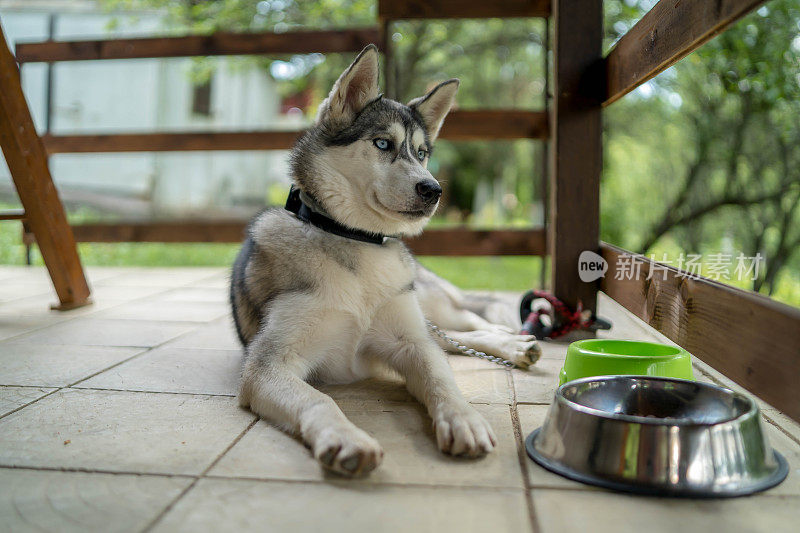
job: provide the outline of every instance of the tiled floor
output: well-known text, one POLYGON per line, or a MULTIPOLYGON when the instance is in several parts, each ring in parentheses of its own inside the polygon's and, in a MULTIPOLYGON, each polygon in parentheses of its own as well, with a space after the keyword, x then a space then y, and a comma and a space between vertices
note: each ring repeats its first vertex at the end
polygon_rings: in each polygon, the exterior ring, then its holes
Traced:
MULTIPOLYGON (((323 473, 302 444, 236 406, 235 395, 241 353, 231 327, 226 302, 226 273, 221 269, 88 269, 96 305, 64 314, 47 310, 53 293, 43 269, 0 267, 0 531, 434 531, 636 532, 683 531, 796 531, 800 518, 800 426, 764 404, 765 423, 772 443, 791 462, 790 478, 779 487, 762 495, 732 500, 672 500, 627 496, 581 485, 543 470, 522 453, 522 438, 543 423, 567 345, 546 343, 542 360, 528 371, 509 370, 478 360, 451 355, 450 360, 463 393, 492 424, 499 438, 496 452, 480 460, 453 459, 437 452, 428 416, 397 381, 372 380, 348 386, 324 387, 354 422, 381 442, 386 453, 383 465, 367 479, 347 480, 323 473)), ((607 298, 601 298, 601 312, 616 324, 608 336, 658 340, 659 336, 607 298)), ((697 377, 736 387, 705 365, 696 362, 697 377)))

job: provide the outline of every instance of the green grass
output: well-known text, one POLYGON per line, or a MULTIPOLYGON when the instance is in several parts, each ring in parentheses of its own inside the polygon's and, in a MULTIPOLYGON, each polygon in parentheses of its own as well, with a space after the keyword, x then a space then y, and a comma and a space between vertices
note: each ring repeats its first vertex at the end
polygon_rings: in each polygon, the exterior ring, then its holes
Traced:
MULTIPOLYGON (((89 266, 227 266, 231 265, 238 250, 239 244, 217 244, 195 243, 188 244, 158 243, 80 243, 79 250, 83 263, 89 266)), ((423 265, 463 289, 523 291, 533 287, 541 287, 542 258, 527 256, 480 257, 439 257, 428 256, 418 258, 423 265)), ((25 265, 25 249, 21 242, 21 228, 18 222, 0 222, 0 264, 25 265)), ((800 277, 796 272, 785 271, 779 278, 774 298, 790 305, 800 306, 800 277)), ((36 246, 32 250, 32 264, 44 265, 36 246)))
POLYGON ((418 258, 422 265, 461 288, 467 289, 521 291, 541 286, 541 258, 532 256, 472 257, 450 257, 426 256, 418 258))
MULTIPOLYGON (((189 244, 135 243, 80 243, 78 247, 83 264, 89 266, 227 266, 231 265, 239 248, 238 244, 218 244, 196 243, 189 244)), ((473 289, 523 291, 534 286, 539 286, 541 262, 539 257, 517 256, 503 257, 420 257, 420 262, 428 268, 462 288, 473 289)), ((25 247, 21 244, 21 224, 14 222, 0 223, 0 264, 25 265, 25 247)), ((35 245, 31 255, 33 265, 43 265, 43 260, 35 245)))

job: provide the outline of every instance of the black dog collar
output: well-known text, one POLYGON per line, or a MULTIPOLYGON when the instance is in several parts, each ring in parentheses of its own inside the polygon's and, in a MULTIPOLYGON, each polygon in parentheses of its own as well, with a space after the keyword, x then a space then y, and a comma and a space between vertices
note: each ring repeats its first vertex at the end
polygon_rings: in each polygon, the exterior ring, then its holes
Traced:
POLYGON ((286 202, 285 209, 295 214, 301 221, 309 223, 329 233, 357 241, 380 245, 384 244, 389 237, 381 234, 377 234, 347 227, 327 216, 313 209, 303 202, 300 189, 292 185, 286 202))

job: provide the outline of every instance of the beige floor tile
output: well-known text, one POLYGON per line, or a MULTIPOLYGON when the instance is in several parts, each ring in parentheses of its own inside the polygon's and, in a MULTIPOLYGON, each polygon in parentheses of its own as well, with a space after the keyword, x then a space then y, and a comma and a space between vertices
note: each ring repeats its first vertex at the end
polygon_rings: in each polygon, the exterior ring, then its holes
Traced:
POLYGON ((0 522, 4 531, 49 531, 78 532, 95 531, 116 532, 139 531, 152 520, 191 482, 190 478, 174 477, 123 475, 44 471, 0 469, 0 487, 13 489, 0 491, 0 522))
POLYGON ((14 342, 37 344, 57 344, 99 346, 151 347, 156 346, 191 330, 195 325, 190 323, 138 320, 119 320, 82 317, 42 329, 23 336, 14 338, 14 342))
POLYGON ((116 389, 124 390, 191 393, 200 394, 235 395, 237 391, 241 366, 242 354, 240 350, 206 350, 160 347, 80 383, 76 387, 85 388, 116 389))
POLYGON ((339 385, 323 385, 316 387, 338 401, 345 400, 365 400, 397 402, 417 402, 407 390, 404 381, 400 378, 387 377, 379 379, 369 379, 354 383, 339 385))
MULTIPOLYGON (((0 302, 0 320, 14 319, 20 317, 42 318, 43 319, 49 317, 53 318, 68 319, 75 315, 71 312, 60 312, 51 309, 51 305, 57 303, 57 296, 48 294, 40 294, 26 297, 5 302, 0 302)), ((0 291, 4 290, 5 285, 0 280, 0 291)))
POLYGON ((777 533, 797 531, 797 523, 800 519, 800 498, 791 498, 760 496, 722 500, 690 500, 653 498, 600 491, 544 490, 533 490, 533 500, 538 524, 542 533, 562 533, 582 532, 605 533, 647 533, 702 532, 764 532, 777 533))
POLYGON ((108 347, 6 343, 0 345, 0 385, 22 385, 59 387, 68 385, 126 359, 142 351, 142 348, 128 348, 108 347))
POLYGON ((800 496, 800 444, 772 425, 765 421, 762 426, 765 430, 771 446, 785 457, 789 465, 789 475, 783 483, 768 492, 772 495, 785 495, 800 496))
POLYGON ((0 321, 14 323, 21 318, 40 319, 49 323, 58 323, 74 318, 97 313, 126 302, 122 299, 98 298, 93 291, 91 296, 93 304, 65 311, 52 310, 52 306, 58 303, 57 296, 48 294, 44 294, 21 299, 6 303, 0 304, 0 321))
POLYGON ((203 471, 245 428, 253 419, 252 415, 240 409, 233 398, 184 395, 64 389, 0 420, 0 466, 60 467, 128 472, 180 474, 197 474, 203 471))
POLYGON ((11 279, 3 282, 0 291, 0 304, 11 302, 20 299, 33 296, 52 293, 55 299, 55 294, 52 286, 46 282, 41 282, 35 283, 23 281, 18 281, 11 279))
POLYGON ((456 382, 464 397, 471 403, 496 404, 511 405, 511 390, 508 372, 506 368, 481 359, 457 355, 451 355, 447 357, 453 369, 456 382))
POLYGON ((96 285, 107 285, 137 287, 163 287, 174 288, 188 285, 207 278, 224 270, 220 268, 188 267, 149 268, 126 268, 120 274, 98 281, 96 285))
POLYGON ((0 417, 45 395, 55 389, 54 388, 34 387, 14 387, 0 386, 0 417))
POLYGON ((230 269, 226 269, 222 272, 192 283, 191 286, 196 288, 219 289, 228 291, 230 284, 230 269))
POLYGON ((294 533, 326 531, 331 533, 420 531, 427 532, 457 532, 462 533, 491 531, 520 533, 531 531, 526 505, 521 491, 480 491, 439 488, 371 487, 347 482, 316 484, 203 479, 164 518, 154 531, 256 531, 277 532, 290 531, 294 533))
POLYGON ((666 341, 671 344, 669 340, 647 324, 629 312, 621 305, 610 297, 603 293, 598 293, 598 315, 611 321, 612 325, 611 330, 602 330, 598 331, 598 338, 627 339, 642 340, 652 342, 662 342, 666 341))
POLYGON ((569 343, 558 341, 540 341, 540 346, 542 350, 542 354, 540 360, 551 359, 562 361, 565 359, 566 353, 569 343))
POLYGON ((149 301, 156 298, 161 294, 169 290, 163 287, 136 287, 105 285, 92 286, 91 297, 95 303, 102 304, 109 300, 116 301, 122 303, 133 300, 145 299, 149 301))
POLYGON ((37 275, 44 274, 46 277, 46 272, 44 268, 22 266, 10 265, 0 265, 0 281, 4 282, 7 280, 12 280, 19 277, 33 274, 37 275))
POLYGON ((189 322, 209 322, 226 316, 230 313, 228 304, 221 302, 190 302, 162 301, 149 299, 122 304, 102 312, 102 318, 145 320, 159 320, 189 322))
POLYGON ((220 303, 229 304, 229 295, 227 290, 216 288, 207 288, 190 286, 190 287, 178 288, 166 291, 153 298, 154 301, 177 302, 197 302, 220 303))
POLYGON ((326 475, 311 454, 301 441, 263 420, 259 420, 209 472, 209 476, 238 477, 268 479, 317 481, 325 479, 326 475))
MULTIPOLYGON (((476 405, 492 426, 499 441, 494 452, 481 459, 454 458, 443 454, 437 448, 429 417, 421 405, 414 403, 404 403, 344 401, 339 404, 350 420, 378 440, 385 452, 383 464, 368 477, 356 482, 369 484, 382 483, 417 484, 519 488, 523 486, 515 441, 508 407, 499 405, 476 405)), ((324 479, 326 475, 301 443, 285 435, 266 423, 260 422, 232 448, 210 473, 217 475, 266 478, 318 480, 324 479)))
POLYGON ((498 440, 495 450, 483 458, 475 459, 454 458, 441 453, 437 446, 430 419, 423 406, 419 404, 386 404, 382 406, 373 402, 342 402, 343 411, 354 423, 375 437, 383 446, 385 453, 384 461, 379 470, 364 481, 372 483, 390 482, 399 483, 443 484, 462 486, 523 487, 516 442, 514 437, 509 408, 504 405, 474 405, 491 425, 498 440))
POLYGON ((559 373, 563 365, 563 361, 556 359, 543 359, 524 371, 518 370, 513 371, 512 375, 517 403, 541 403, 548 404, 552 401, 554 393, 558 385, 559 373))
POLYGON ((796 442, 800 442, 800 424, 779 411, 769 407, 768 409, 761 410, 765 417, 769 418, 773 424, 780 426, 780 429, 792 436, 796 442))
POLYGON ((168 344, 171 346, 180 348, 197 349, 234 350, 242 350, 242 346, 235 331, 232 319, 228 318, 224 318, 195 328, 191 333, 184 335, 168 344))
MULTIPOLYGON (((540 466, 531 459, 525 454, 525 463, 528 477, 528 481, 532 487, 563 488, 572 488, 590 490, 595 490, 594 488, 565 478, 551 472, 540 466)), ((518 405, 518 413, 522 438, 524 442, 531 432, 543 425, 549 406, 537 405, 518 405)))
POLYGON ((65 321, 65 318, 54 316, 34 316, 16 315, 0 314, 0 340, 14 339, 25 334, 33 332, 65 321))
POLYGON ((148 269, 139 267, 106 266, 87 266, 89 267, 84 267, 85 273, 89 281, 93 283, 110 279, 132 272, 140 272, 148 269))

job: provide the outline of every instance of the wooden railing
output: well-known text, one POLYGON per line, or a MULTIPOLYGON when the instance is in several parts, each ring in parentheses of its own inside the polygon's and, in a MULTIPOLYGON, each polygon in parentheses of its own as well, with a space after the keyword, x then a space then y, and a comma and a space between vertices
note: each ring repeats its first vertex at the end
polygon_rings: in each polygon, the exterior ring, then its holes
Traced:
MULTIPOLYGON (((417 2, 403 2, 380 0, 379 15, 384 24, 378 28, 272 33, 193 35, 176 37, 25 43, 16 45, 16 56, 19 63, 232 55, 357 52, 370 43, 388 43, 383 34, 390 20, 410 18, 519 17, 546 16, 549 12, 549 0, 503 0, 492 3, 444 0, 417 2)), ((41 137, 48 154, 170 151, 245 150, 278 150, 291 148, 303 130, 286 130, 125 133, 55 135, 48 131, 41 137)), ((241 240, 244 224, 240 222, 181 221, 177 222, 122 222, 102 224, 82 224, 73 227, 76 240, 86 242, 152 241, 161 242, 235 242, 241 240)), ((471 232, 467 229, 449 230, 431 230, 408 242, 416 252, 430 255, 544 255, 546 251, 544 230, 534 229, 471 232)), ((450 113, 440 133, 440 138, 455 141, 498 139, 547 139, 550 132, 548 115, 545 111, 495 110, 458 110, 450 113)))
MULTIPOLYGON (((253 150, 281 150, 291 148, 303 130, 272 130, 268 131, 223 132, 190 132, 110 134, 44 135, 42 139, 49 154, 162 151, 253 150)), ((483 111, 453 111, 442 128, 440 138, 451 140, 516 139, 524 138, 539 139, 546 138, 548 133, 547 114, 542 112, 514 110, 487 110, 483 111)))
MULTIPOLYGON (((189 220, 162 222, 89 223, 72 226, 77 241, 91 242, 241 242, 246 224, 239 220, 219 221, 189 220)), ((418 237, 408 238, 406 242, 414 253, 421 255, 480 255, 485 256, 508 255, 545 255, 545 233, 542 229, 518 230, 474 230, 465 228, 430 229, 418 237)))
POLYGON ((147 58, 240 55, 293 54, 352 52, 360 51, 369 44, 380 41, 380 32, 374 28, 327 31, 297 31, 281 33, 229 33, 221 32, 209 35, 194 35, 171 37, 114 39, 112 40, 52 41, 17 44, 14 52, 19 63, 147 58))
POLYGON ((612 103, 675 63, 712 38, 766 0, 729 0, 684 2, 676 0, 662 0, 643 16, 639 22, 618 41, 605 60, 607 91, 603 98, 605 106, 612 103))

